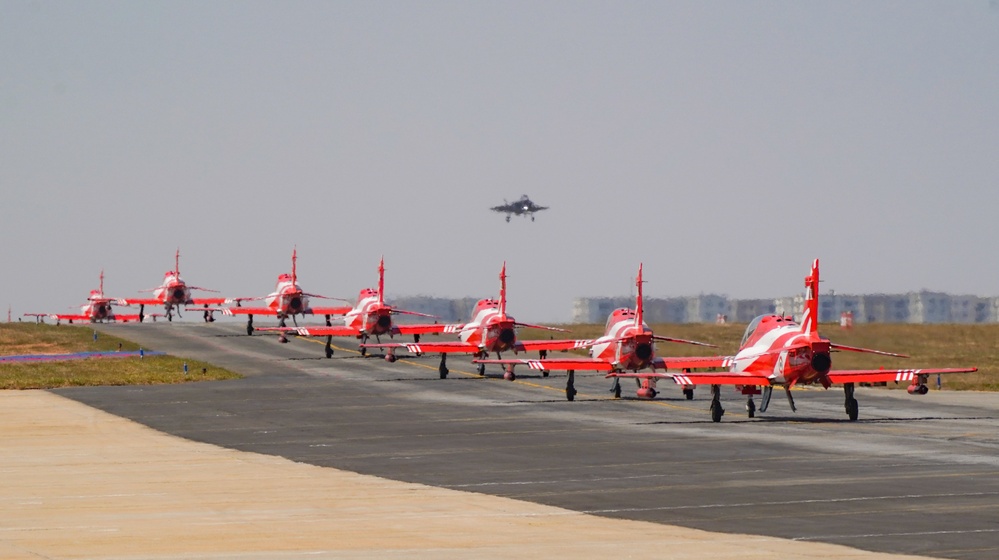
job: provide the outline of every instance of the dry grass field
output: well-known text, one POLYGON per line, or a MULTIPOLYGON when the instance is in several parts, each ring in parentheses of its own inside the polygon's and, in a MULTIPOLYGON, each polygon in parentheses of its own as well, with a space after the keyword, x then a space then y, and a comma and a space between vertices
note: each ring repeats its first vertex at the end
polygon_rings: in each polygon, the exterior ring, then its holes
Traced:
MULTIPOLYGON (((978 373, 942 376, 942 389, 999 391, 999 324, 967 325, 865 324, 842 330, 838 324, 822 324, 818 332, 837 343, 894 352, 909 355, 908 359, 893 358, 849 352, 836 352, 833 357, 834 368, 845 369, 884 367, 888 368, 959 367, 973 366, 980 368, 978 373)), ((735 354, 744 332, 746 324, 657 324, 650 326, 657 335, 693 340, 715 344, 719 348, 712 348, 670 343, 657 343, 657 353, 667 356, 735 354)), ((531 329, 520 329, 519 334, 523 339, 558 338, 595 338, 603 334, 603 325, 585 324, 559 325, 572 332, 566 335, 531 329)))
MULTIPOLYGON (((94 358, 47 362, 19 363, 0 363, 0 389, 40 389, 73 386, 160 384, 238 378, 239 375, 203 362, 168 356, 147 356, 143 358, 94 358), (188 374, 184 375, 183 364, 188 364, 188 374)), ((102 351, 136 351, 139 345, 100 333, 95 341, 93 329, 83 326, 55 325, 27 323, 1 323, 0 328, 0 355, 51 354, 102 351)))

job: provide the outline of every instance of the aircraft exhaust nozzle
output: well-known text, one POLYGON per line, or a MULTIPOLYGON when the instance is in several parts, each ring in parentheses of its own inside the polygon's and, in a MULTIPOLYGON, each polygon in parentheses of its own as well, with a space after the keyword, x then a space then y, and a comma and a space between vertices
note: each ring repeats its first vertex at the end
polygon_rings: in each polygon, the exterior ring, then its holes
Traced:
POLYGON ((384 329, 388 329, 391 325, 391 320, 390 316, 386 315, 380 315, 377 320, 377 324, 380 328, 384 329))
POLYGON ((636 346, 635 352, 635 356, 640 360, 644 361, 649 360, 652 356, 652 345, 649 343, 641 343, 636 346))
POLYGON ((917 385, 913 384, 908 386, 907 390, 909 394, 916 395, 924 395, 928 393, 929 389, 925 384, 919 384, 917 385))
POLYGON ((181 300, 185 299, 184 289, 180 288, 176 288, 173 292, 173 298, 177 300, 181 300))
POLYGON ((511 345, 515 342, 516 336, 514 329, 510 328, 506 328, 500 331, 499 338, 500 342, 506 345, 511 345))
POLYGON ((821 375, 824 375, 830 371, 832 362, 829 354, 825 352, 814 353, 811 360, 811 366, 814 371, 821 375))
POLYGON ((289 303, 289 307, 292 309, 298 310, 302 309, 302 299, 298 297, 293 297, 289 303))

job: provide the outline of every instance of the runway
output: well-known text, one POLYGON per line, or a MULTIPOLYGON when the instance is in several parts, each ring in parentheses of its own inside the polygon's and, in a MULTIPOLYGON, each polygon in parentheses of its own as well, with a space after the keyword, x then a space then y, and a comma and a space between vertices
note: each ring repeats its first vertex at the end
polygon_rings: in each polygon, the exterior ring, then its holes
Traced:
POLYGON ((742 396, 722 392, 727 412, 721 424, 710 423, 706 390, 699 388, 694 401, 685 401, 675 387, 667 387, 656 401, 610 398, 608 381, 598 374, 577 374, 575 403, 564 400, 564 375, 544 378, 524 369, 515 383, 500 379, 498 368, 481 380, 465 356, 451 356, 449 379, 438 379, 436 356, 394 362, 358 357, 354 341, 340 341, 334 359, 324 359, 321 341, 295 339, 280 345, 274 336, 246 336, 241 323, 98 326, 155 350, 202 360, 246 374, 243 380, 160 386, 62 389, 56 393, 187 439, 393 479, 513 498, 600 515, 731 533, 746 533, 851 546, 867 550, 955 558, 996 558, 999 552, 999 394, 934 392, 918 398, 902 391, 858 390, 861 421, 847 422, 840 390, 795 391, 799 413, 792 413, 781 396, 775 395, 768 412, 751 421, 744 416, 742 396))

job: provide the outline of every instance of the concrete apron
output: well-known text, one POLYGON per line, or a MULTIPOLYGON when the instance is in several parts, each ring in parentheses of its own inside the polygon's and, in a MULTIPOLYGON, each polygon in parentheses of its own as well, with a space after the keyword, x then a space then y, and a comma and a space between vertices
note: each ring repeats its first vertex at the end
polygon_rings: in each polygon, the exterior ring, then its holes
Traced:
POLYGON ((292 462, 279 457, 243 452, 183 440, 44 391, 0 391, 0 558, 76 558, 119 559, 138 558, 299 558, 303 556, 349 558, 505 558, 518 557, 601 558, 793 558, 904 558, 827 544, 795 542, 778 538, 716 533, 642 522, 608 519, 528 502, 395 481, 292 462))

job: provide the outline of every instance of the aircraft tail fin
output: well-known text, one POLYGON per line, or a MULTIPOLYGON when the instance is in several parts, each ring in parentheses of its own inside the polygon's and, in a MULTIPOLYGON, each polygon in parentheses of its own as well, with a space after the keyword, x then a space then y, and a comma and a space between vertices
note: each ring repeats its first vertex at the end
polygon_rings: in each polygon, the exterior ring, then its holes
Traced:
POLYGON ((501 317, 506 317, 506 297, 507 293, 506 286, 506 263, 504 260, 499 278, 501 282, 501 287, 499 297, 499 312, 501 317))
POLYGON ((175 254, 175 274, 178 279, 180 275, 179 272, 179 247, 178 247, 175 254))
POLYGON ((636 302, 636 327, 642 328, 643 323, 643 317, 644 313, 643 306, 643 264, 641 262, 636 280, 637 291, 636 302))
POLYGON ((103 288, 104 276, 104 270, 102 269, 100 273, 99 280, 100 278, 99 287, 99 291, 100 297, 103 297, 104 292, 103 288))
POLYGON ((378 301, 379 305, 384 305, 384 274, 385 270, 384 265, 384 258, 382 255, 380 262, 378 270, 379 274, 378 289, 378 301))
POLYGON ((802 332, 809 333, 813 333, 817 332, 819 316, 819 259, 814 259, 810 273, 805 279, 805 294, 801 327, 802 332))
POLYGON ((293 290, 295 285, 297 287, 297 272, 296 268, 297 262, 297 246, 293 249, 292 262, 292 271, 291 273, 293 290))

